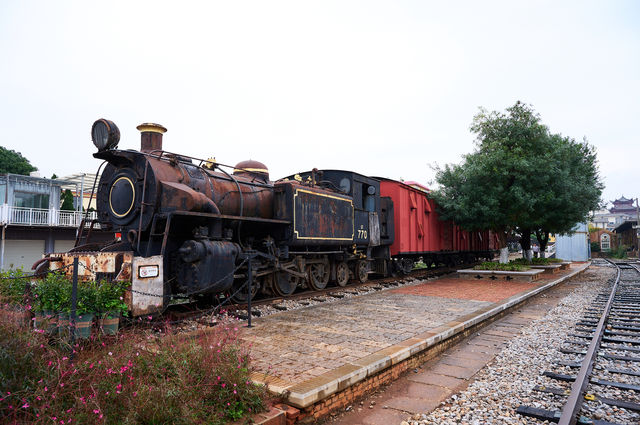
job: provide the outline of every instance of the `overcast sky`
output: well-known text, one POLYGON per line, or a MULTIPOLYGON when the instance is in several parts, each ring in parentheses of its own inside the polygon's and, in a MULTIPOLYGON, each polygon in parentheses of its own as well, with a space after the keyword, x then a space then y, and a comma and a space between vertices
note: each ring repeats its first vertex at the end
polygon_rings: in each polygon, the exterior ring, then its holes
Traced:
POLYGON ((640 100, 640 1, 406 1, 228 2, 95 1, 49 1, 1 0, 0 5, 0 145, 21 152, 46 177, 96 171, 100 162, 92 158, 91 123, 100 117, 114 120, 122 131, 121 148, 139 148, 138 123, 155 121, 167 127, 164 149, 203 158, 215 156, 219 162, 232 165, 249 157, 266 163, 273 179, 315 167, 353 170, 364 174, 427 182, 434 178, 429 164, 457 163, 475 148, 469 126, 479 107, 500 111, 520 100, 532 105, 552 131, 579 139, 586 137, 597 149, 605 188, 603 200, 638 196, 640 100))

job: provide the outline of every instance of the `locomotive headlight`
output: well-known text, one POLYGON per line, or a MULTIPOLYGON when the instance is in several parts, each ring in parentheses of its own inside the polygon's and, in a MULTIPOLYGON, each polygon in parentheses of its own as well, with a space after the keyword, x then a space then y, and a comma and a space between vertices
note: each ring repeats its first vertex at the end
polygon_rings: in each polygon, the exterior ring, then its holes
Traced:
POLYGON ((93 123, 91 134, 93 143, 97 147, 99 152, 117 147, 120 137, 120 133, 118 127, 111 121, 104 119, 99 119, 93 123))

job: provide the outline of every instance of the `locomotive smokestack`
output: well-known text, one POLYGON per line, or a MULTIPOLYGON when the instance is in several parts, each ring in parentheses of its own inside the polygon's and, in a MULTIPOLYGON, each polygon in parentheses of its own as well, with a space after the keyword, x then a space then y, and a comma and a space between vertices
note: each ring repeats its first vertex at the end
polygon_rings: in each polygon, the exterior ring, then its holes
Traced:
POLYGON ((144 123, 136 127, 141 133, 141 151, 147 153, 158 150, 162 150, 162 142, 163 134, 168 130, 163 126, 158 124, 152 123, 144 123))

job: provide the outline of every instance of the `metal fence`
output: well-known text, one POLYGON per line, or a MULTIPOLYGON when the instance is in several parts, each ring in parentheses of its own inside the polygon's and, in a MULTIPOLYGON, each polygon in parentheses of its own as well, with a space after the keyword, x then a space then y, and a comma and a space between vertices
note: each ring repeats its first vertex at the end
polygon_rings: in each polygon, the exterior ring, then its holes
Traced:
MULTIPOLYGON (((84 217, 85 212, 71 211, 66 211, 51 209, 28 208, 11 206, 3 203, 0 207, 0 223, 8 225, 45 226, 56 227, 78 227, 84 217)), ((97 212, 89 212, 87 216, 87 222, 84 227, 89 227, 90 221, 97 217, 97 212)))

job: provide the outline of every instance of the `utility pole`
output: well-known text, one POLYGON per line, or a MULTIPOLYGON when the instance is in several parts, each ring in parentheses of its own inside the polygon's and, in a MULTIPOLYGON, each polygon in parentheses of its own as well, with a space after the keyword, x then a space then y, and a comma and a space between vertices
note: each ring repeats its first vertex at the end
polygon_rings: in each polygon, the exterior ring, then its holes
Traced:
POLYGON ((640 246, 637 245, 640 243, 640 206, 638 206, 638 198, 636 198, 636 248, 638 251, 638 259, 640 259, 640 246))

